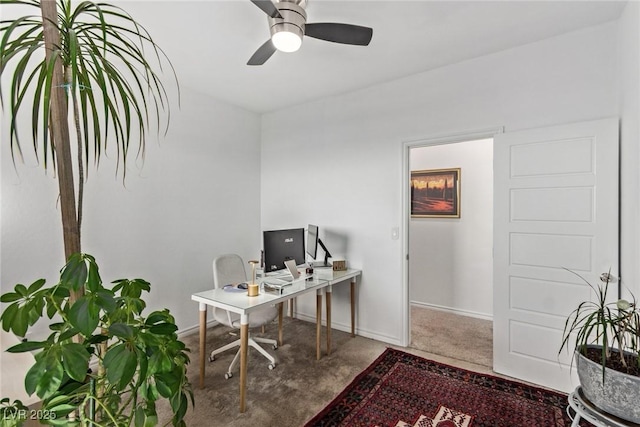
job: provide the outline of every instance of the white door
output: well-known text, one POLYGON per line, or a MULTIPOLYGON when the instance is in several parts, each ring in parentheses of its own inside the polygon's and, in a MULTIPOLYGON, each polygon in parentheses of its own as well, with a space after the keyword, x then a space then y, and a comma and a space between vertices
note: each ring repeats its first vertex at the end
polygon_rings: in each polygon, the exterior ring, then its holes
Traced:
MULTIPOLYGON (((496 372, 566 392, 573 390, 578 384, 576 374, 570 370, 572 355, 564 350, 558 355, 565 319, 580 302, 593 297, 590 287, 565 269, 571 269, 596 286, 601 273, 611 271, 613 278, 618 276, 618 119, 604 119, 566 125, 507 133, 496 135, 494 142, 494 368, 496 372)), ((610 289, 610 299, 617 298, 617 279, 610 289)))

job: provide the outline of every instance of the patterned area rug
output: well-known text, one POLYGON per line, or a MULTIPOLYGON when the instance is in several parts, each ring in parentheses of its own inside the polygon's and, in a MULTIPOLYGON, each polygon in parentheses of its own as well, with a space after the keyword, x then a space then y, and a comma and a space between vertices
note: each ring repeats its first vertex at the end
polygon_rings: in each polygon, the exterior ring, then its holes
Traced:
POLYGON ((488 375, 468 371, 432 361, 394 349, 388 348, 375 362, 355 378, 353 382, 324 409, 307 423, 306 427, 332 426, 432 427, 569 427, 572 421, 566 414, 567 395, 488 375))

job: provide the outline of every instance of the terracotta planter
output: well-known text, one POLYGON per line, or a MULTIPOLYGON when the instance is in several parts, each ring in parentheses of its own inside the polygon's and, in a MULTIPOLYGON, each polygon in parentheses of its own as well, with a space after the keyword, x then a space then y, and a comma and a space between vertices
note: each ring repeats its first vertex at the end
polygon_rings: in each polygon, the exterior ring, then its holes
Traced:
MULTIPOLYGON (((640 377, 629 375, 606 367, 604 383, 602 373, 602 365, 587 358, 580 353, 576 352, 576 363, 580 382, 584 394, 590 402, 605 412, 625 420, 640 424, 640 377)), ((589 348, 602 348, 597 346, 589 346, 589 348)))

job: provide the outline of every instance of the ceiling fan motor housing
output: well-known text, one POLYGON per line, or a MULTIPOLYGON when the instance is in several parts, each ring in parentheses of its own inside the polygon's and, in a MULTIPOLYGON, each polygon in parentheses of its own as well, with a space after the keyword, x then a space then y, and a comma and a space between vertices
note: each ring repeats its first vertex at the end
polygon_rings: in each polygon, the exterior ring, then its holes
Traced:
POLYGON ((305 25, 307 16, 304 8, 306 5, 306 0, 285 0, 274 3, 283 18, 276 18, 268 17, 271 36, 277 33, 285 31, 298 35, 300 39, 302 39, 305 31, 305 25))

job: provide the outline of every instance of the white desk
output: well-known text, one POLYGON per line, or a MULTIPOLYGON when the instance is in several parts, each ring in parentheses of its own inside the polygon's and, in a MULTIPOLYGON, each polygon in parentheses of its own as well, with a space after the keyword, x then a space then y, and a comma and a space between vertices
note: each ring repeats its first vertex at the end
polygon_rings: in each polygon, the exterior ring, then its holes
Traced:
POLYGON ((257 297, 249 297, 244 293, 227 292, 222 289, 216 289, 200 292, 192 295, 192 300, 199 302, 200 320, 199 330, 200 366, 200 388, 204 388, 204 376, 205 368, 207 306, 219 307, 241 315, 240 337, 241 341, 240 358, 240 412, 245 412, 248 338, 248 327, 250 313, 266 305, 278 305, 279 311, 279 344, 282 345, 282 303, 308 292, 315 291, 317 296, 316 317, 316 357, 320 358, 322 296, 323 290, 326 296, 327 328, 327 354, 331 353, 331 297, 333 285, 349 280, 351 284, 351 334, 355 337, 355 288, 357 277, 361 275, 361 270, 350 269, 343 271, 322 270, 317 269, 315 274, 309 279, 302 279, 293 281, 291 286, 287 286, 282 295, 262 292, 257 297))

